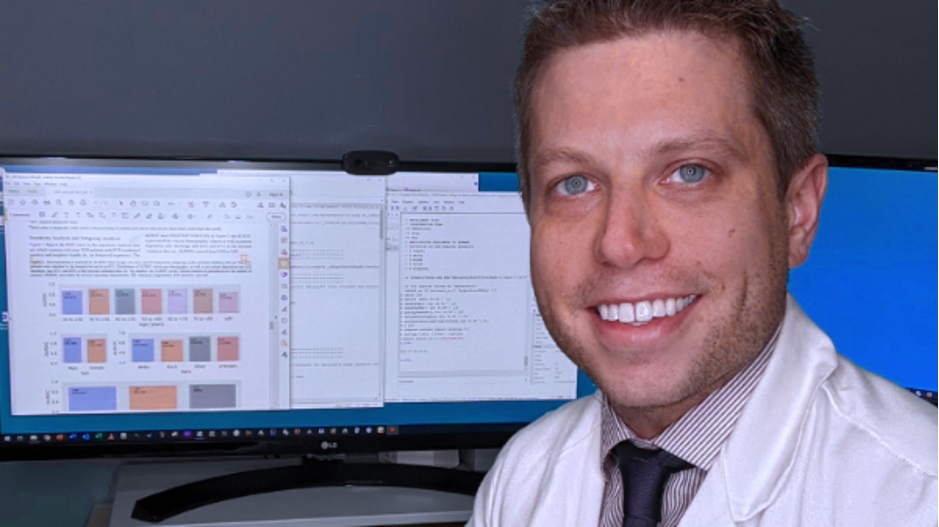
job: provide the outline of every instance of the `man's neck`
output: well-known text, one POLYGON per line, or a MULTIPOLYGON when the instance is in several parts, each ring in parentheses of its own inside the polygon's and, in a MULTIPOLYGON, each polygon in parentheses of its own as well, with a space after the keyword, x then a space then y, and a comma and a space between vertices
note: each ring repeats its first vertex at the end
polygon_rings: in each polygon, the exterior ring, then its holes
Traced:
POLYGON ((694 394, 676 403, 664 406, 648 407, 625 407, 617 405, 610 400, 611 406, 621 421, 640 439, 650 440, 656 437, 705 399, 712 393, 726 384, 747 365, 744 366, 727 374, 708 386, 694 394))
POLYGON ((646 440, 654 439, 696 406, 701 403, 713 393, 728 384, 739 374, 757 362, 760 357, 765 356, 775 347, 776 340, 781 330, 783 323, 781 319, 775 331, 759 352, 715 381, 687 397, 671 404, 660 406, 632 407, 621 406, 608 399, 609 404, 619 419, 636 437, 646 440))

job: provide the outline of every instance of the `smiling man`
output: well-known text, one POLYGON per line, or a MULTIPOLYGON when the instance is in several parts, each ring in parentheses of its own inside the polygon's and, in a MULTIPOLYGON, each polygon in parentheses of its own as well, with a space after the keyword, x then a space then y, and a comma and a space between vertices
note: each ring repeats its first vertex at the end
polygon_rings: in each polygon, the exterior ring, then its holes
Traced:
POLYGON ((532 230, 531 253, 533 285, 545 324, 560 347, 599 387, 598 395, 571 403, 520 432, 506 447, 478 493, 472 525, 935 525, 937 521, 937 413, 932 406, 841 358, 826 335, 811 322, 785 290, 789 270, 807 260, 827 183, 827 161, 816 149, 818 93, 811 57, 799 31, 800 20, 769 0, 700 0, 694 1, 564 0, 548 5, 530 23, 516 89, 520 183, 532 230))

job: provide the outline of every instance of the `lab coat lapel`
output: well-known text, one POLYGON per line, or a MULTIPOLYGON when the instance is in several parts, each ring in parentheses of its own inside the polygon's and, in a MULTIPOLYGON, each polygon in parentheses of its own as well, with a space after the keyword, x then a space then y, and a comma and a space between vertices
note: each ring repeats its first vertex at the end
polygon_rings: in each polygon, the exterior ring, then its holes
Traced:
POLYGON ((734 430, 722 449, 681 522, 680 527, 733 525, 749 523, 778 498, 790 474, 803 433, 810 406, 817 395, 820 384, 833 373, 837 360, 832 342, 807 317, 790 295, 787 300, 787 310, 777 344, 761 380, 743 410, 734 430))

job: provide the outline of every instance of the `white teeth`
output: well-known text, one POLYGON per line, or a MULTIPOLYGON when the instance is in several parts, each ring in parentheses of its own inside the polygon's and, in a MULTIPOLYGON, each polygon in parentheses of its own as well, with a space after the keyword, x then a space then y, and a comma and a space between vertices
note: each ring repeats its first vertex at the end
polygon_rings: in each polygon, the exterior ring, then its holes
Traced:
POLYGON ((662 299, 657 299, 653 301, 652 307, 653 317, 660 318, 666 316, 666 310, 665 303, 662 299))
POLYGON ((677 302, 674 298, 670 298, 665 301, 665 308, 667 316, 674 316, 677 312, 677 302))
POLYGON ((633 305, 629 303, 623 303, 619 305, 619 317, 618 319, 620 322, 631 323, 635 321, 635 314, 633 305))
POLYGON ((637 326, 643 325, 654 318, 671 317, 685 309, 696 299, 698 295, 690 295, 685 297, 655 299, 650 301, 646 300, 634 303, 602 304, 597 307, 600 318, 605 321, 618 321, 622 323, 627 323, 637 326))

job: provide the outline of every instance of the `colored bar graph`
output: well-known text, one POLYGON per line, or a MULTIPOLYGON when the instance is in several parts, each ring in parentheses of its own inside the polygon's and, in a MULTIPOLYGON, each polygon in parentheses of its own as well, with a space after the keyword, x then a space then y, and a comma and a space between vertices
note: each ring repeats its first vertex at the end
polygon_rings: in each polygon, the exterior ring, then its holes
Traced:
POLYGON ((89 300, 89 313, 92 315, 110 315, 110 293, 108 289, 97 288, 88 290, 89 300))
POLYGON ((236 386, 233 384, 207 384, 205 385, 190 385, 189 391, 190 409, 203 409, 236 408, 236 386))
POLYGON ((117 409, 117 398, 116 387, 110 386, 104 387, 73 387, 68 389, 68 408, 70 412, 97 411, 112 411, 117 409))
POLYGON ((145 315, 159 315, 163 313, 163 307, 162 290, 154 288, 146 288, 141 290, 141 313, 145 315))
POLYGON ((177 408, 177 386, 136 386, 130 388, 129 397, 130 408, 133 410, 168 410, 177 408))
POLYGON ((235 361, 239 360, 239 350, 240 338, 236 336, 220 336, 217 340, 217 361, 235 361))
POLYGON ((186 314, 189 312, 188 301, 188 291, 183 288, 175 288, 167 290, 168 304, 168 314, 186 314))
POLYGON ((63 337, 62 341, 63 363, 82 363, 82 339, 79 337, 63 337))
POLYGON ((64 290, 61 292, 62 308, 62 315, 83 315, 83 290, 64 290))
POLYGON ((210 288, 198 288, 193 290, 193 295, 194 313, 199 314, 211 314, 214 312, 213 303, 213 290, 210 288))
POLYGON ((132 362, 154 362, 154 339, 150 338, 136 338, 131 340, 132 356, 132 362))
POLYGON ((221 292, 219 295, 219 313, 239 313, 239 292, 221 292))
POLYGON ((120 289, 115 289, 115 314, 120 315, 132 315, 136 313, 134 296, 135 290, 131 288, 122 288, 120 289))
POLYGON ((189 338, 189 360, 195 362, 206 362, 211 361, 211 339, 207 336, 194 336, 189 338))
POLYGON ((183 358, 184 344, 183 340, 177 339, 163 339, 161 342, 161 361, 166 362, 182 362, 183 358))
POLYGON ((105 338, 89 338, 86 340, 87 354, 87 359, 88 363, 106 363, 106 350, 107 342, 105 338))

